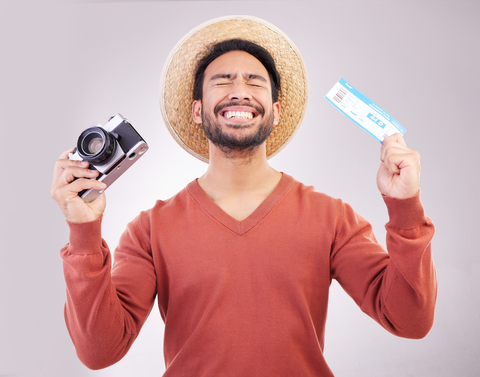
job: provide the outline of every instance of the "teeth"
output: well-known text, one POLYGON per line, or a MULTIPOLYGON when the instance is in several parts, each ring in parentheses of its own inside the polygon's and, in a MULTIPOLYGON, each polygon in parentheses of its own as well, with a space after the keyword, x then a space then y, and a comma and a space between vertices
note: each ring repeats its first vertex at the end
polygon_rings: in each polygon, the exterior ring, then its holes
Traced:
POLYGON ((253 117, 253 113, 249 112, 237 111, 227 111, 223 114, 225 118, 233 118, 252 119, 253 117))

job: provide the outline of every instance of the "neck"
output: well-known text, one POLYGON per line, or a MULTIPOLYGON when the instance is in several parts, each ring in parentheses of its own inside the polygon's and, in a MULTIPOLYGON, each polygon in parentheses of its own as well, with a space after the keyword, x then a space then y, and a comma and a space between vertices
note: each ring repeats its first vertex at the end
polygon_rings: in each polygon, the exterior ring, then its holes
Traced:
POLYGON ((250 213, 274 190, 281 178, 281 174, 268 165, 266 154, 266 148, 265 143, 254 152, 247 155, 235 154, 226 154, 214 146, 210 145, 210 154, 209 165, 206 173, 198 179, 199 185, 210 198, 224 209, 227 213, 234 212, 231 208, 234 204, 243 205, 252 203, 250 208, 246 212, 242 212, 237 218, 244 217, 250 213))

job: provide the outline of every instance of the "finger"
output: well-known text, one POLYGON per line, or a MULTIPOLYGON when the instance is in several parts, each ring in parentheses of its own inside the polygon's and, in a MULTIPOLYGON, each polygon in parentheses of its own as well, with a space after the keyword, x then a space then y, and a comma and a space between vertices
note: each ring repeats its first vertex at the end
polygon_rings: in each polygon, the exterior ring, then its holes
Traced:
POLYGON ((383 161, 383 156, 386 150, 391 147, 394 146, 400 146, 404 148, 408 149, 406 144, 405 141, 400 133, 396 133, 396 134, 391 135, 384 139, 381 146, 381 158, 383 161))
POLYGON ((51 195, 54 200, 59 204, 61 208, 66 208, 67 203, 78 200, 79 198, 78 193, 84 190, 89 190, 89 189, 101 191, 106 189, 107 185, 104 183, 93 179, 81 178, 76 180, 70 184, 61 186, 52 187, 51 191, 51 195))
POLYGON ((406 145, 405 141, 401 135, 402 134, 394 134, 385 139, 382 143, 382 145, 381 149, 384 150, 392 146, 397 146, 402 147, 408 149, 407 145, 406 145))
POLYGON ((384 161, 385 167, 393 174, 400 174, 400 170, 407 168, 412 167, 419 171, 420 171, 420 155, 415 151, 410 151, 403 153, 394 153, 387 155, 384 161))
POLYGON ((397 143, 389 143, 391 144, 384 149, 382 149, 380 156, 381 161, 383 161, 392 155, 399 154, 411 153, 413 151, 406 147, 397 143))
POLYGON ((389 157, 384 160, 383 163, 386 169, 392 174, 400 174, 400 166, 404 163, 404 159, 400 156, 398 155, 396 157, 398 158, 394 159, 390 157, 389 157))
POLYGON ((91 189, 100 191, 106 189, 107 185, 104 183, 97 180, 92 179, 80 178, 68 185, 68 189, 69 191, 78 195, 78 192, 91 189))
POLYGON ((95 170, 91 170, 84 167, 83 168, 76 165, 71 166, 72 163, 68 160, 64 160, 58 165, 70 164, 70 166, 63 168, 59 168, 57 172, 54 175, 51 186, 52 197, 54 192, 66 186, 75 180, 75 178, 95 178, 98 176, 99 172, 95 170))
POLYGON ((53 178, 53 182, 54 182, 59 179, 62 173, 63 175, 64 170, 70 167, 76 167, 86 169, 89 167, 89 163, 84 161, 65 159, 60 159, 56 161, 54 168, 53 178))
POLYGON ((64 172, 61 177, 60 181, 64 184, 69 184, 73 182, 76 178, 94 178, 98 176, 99 175, 99 171, 85 168, 77 166, 73 166, 64 170, 64 172))
POLYGON ((64 161, 69 161, 69 155, 76 149, 74 148, 69 148, 61 153, 54 167, 53 180, 56 180, 60 175, 65 167, 69 165, 64 161))
POLYGON ((68 159, 70 153, 74 153, 72 152, 76 149, 73 147, 71 148, 66 150, 62 152, 60 156, 59 155, 59 159, 68 159))
POLYGON ((381 160, 383 161, 387 159, 393 159, 398 160, 400 155, 402 159, 405 157, 413 163, 419 163, 421 158, 420 154, 416 151, 408 148, 402 145, 396 144, 386 148, 381 154, 381 160))
POLYGON ((389 136, 383 140, 382 145, 386 142, 387 144, 391 142, 395 142, 400 144, 406 147, 407 145, 403 136, 401 133, 396 133, 389 136))
POLYGON ((75 167, 70 167, 65 169, 62 175, 57 180, 52 183, 51 192, 66 189, 73 191, 77 190, 75 185, 73 189, 68 187, 75 182, 83 180, 90 181, 95 181, 99 182, 94 178, 98 178, 99 172, 95 170, 86 169, 75 167))

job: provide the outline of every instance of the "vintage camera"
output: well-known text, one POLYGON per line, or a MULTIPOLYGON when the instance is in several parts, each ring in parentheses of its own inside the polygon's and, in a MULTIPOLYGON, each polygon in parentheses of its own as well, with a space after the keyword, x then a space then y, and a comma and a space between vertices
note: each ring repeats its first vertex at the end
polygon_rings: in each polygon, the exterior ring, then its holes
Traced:
MULTIPOLYGON (((80 160, 87 161, 91 164, 89 168, 98 170, 100 173, 96 180, 103 182, 108 187, 124 173, 128 169, 148 150, 148 146, 144 140, 126 119, 122 115, 118 114, 109 119, 108 123, 103 127, 99 125, 91 127, 82 132, 78 138, 77 145, 74 152, 69 158, 73 160, 80 160)), ((87 203, 92 201, 104 191, 90 189, 79 192, 78 195, 87 203)))

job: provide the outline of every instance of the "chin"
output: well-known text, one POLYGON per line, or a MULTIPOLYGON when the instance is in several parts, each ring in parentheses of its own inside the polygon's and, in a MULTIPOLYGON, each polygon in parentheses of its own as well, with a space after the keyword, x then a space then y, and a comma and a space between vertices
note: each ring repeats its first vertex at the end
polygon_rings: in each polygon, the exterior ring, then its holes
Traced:
POLYGON ((205 133, 208 139, 217 147, 226 153, 237 152, 244 152, 251 153, 257 150, 266 140, 270 134, 273 126, 273 113, 269 120, 261 119, 261 122, 239 123, 226 123, 209 116, 202 116, 202 122, 205 133), (222 123, 227 126, 223 127, 222 123))

